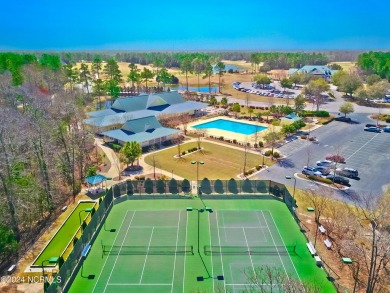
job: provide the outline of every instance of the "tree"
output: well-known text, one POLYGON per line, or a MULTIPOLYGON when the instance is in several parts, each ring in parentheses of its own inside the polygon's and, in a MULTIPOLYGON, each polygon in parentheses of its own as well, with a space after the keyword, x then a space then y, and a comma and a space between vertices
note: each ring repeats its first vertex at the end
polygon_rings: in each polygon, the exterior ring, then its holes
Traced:
POLYGON ((294 102, 294 110, 297 115, 301 115, 300 114, 305 108, 305 97, 301 94, 299 94, 299 95, 295 97, 294 102))
POLYGON ((73 66, 74 65, 70 63, 63 66, 64 73, 66 77, 69 84, 70 90, 73 91, 75 83, 78 81, 79 76, 76 70, 73 66))
POLYGON ((287 88, 291 89, 293 84, 293 83, 290 79, 286 78, 285 78, 280 81, 281 87, 285 90, 287 88))
POLYGON ((145 67, 144 66, 143 70, 140 75, 143 80, 144 81, 146 85, 146 89, 148 89, 148 80, 153 78, 154 77, 154 73, 149 69, 145 67))
POLYGON ((341 71, 343 70, 342 66, 336 63, 333 63, 327 66, 332 70, 337 70, 341 71))
POLYGON ((128 166, 130 163, 132 167, 134 163, 137 158, 141 157, 142 153, 142 149, 139 143, 135 141, 130 141, 132 142, 126 142, 121 149, 120 152, 123 155, 122 160, 128 166))
POLYGON ((248 108, 248 113, 250 117, 249 119, 251 120, 251 117, 254 111, 253 108, 248 108))
POLYGON ((178 184, 176 180, 177 179, 172 178, 169 182, 168 189, 169 187, 169 192, 173 194, 177 194, 179 193, 178 188, 178 184))
POLYGON ((108 79, 116 82, 116 84, 119 84, 121 81, 122 75, 118 65, 115 59, 116 58, 111 58, 109 59, 108 59, 103 71, 108 77, 108 79))
POLYGON ((100 99, 102 95, 103 95, 107 92, 106 91, 103 80, 99 78, 100 79, 97 79, 93 80, 93 85, 92 92, 93 90, 93 95, 98 97, 99 105, 99 109, 103 108, 102 107, 101 99, 100 99))
POLYGON ((127 80, 131 82, 132 82, 132 87, 134 90, 134 84, 138 84, 141 80, 140 70, 138 68, 134 63, 130 63, 128 66, 130 69, 130 71, 127 77, 127 80))
POLYGON ((134 189, 132 181, 129 179, 130 180, 126 180, 126 191, 127 195, 133 195, 134 193, 134 189))
POLYGON ((301 83, 301 74, 297 73, 292 74, 289 78, 289 79, 294 85, 295 86, 299 83, 301 83))
POLYGON ((318 79, 311 80, 304 89, 304 94, 306 95, 313 96, 314 98, 314 103, 316 104, 317 110, 318 112, 320 108, 320 106, 323 102, 322 92, 329 91, 330 87, 328 83, 323 79, 321 78, 316 78, 318 79))
POLYGON ((167 84, 170 84, 172 79, 172 75, 168 73, 168 71, 164 66, 160 71, 156 78, 157 82, 162 82, 165 89, 165 85, 167 84))
POLYGON ((350 95, 351 97, 355 91, 362 85, 362 82, 359 76, 352 74, 349 75, 347 74, 340 79, 339 91, 345 92, 345 93, 350 95))
POLYGON ((91 80, 91 73, 87 64, 83 63, 81 63, 80 67, 79 78, 82 83, 83 83, 83 87, 87 89, 87 91, 88 97, 90 93, 89 88, 89 84, 91 80))
MULTIPOLYGON (((202 79, 208 78, 209 92, 210 94, 211 92, 211 78, 213 74, 213 67, 210 62, 207 62, 203 71, 204 75, 202 78, 204 78, 202 79)), ((188 87, 187 85, 187 89, 188 91, 188 87)))
POLYGON ((198 84, 198 90, 200 86, 199 79, 200 75, 203 71, 205 66, 205 60, 200 55, 192 60, 193 69, 197 76, 198 84))
POLYGON ((153 181, 149 178, 148 177, 145 181, 144 185, 145 189, 145 192, 148 194, 152 194, 154 190, 154 185, 153 181))
POLYGON ((253 77, 254 81, 259 85, 263 85, 261 86, 267 85, 271 83, 271 79, 265 74, 259 74, 253 77))
POLYGON ((344 71, 339 71, 332 74, 331 81, 334 85, 339 86, 341 85, 342 81, 342 79, 346 77, 347 75, 348 77, 348 73, 344 71))
POLYGON ((271 150, 272 156, 273 158, 274 148, 275 148, 277 143, 282 137, 282 136, 281 132, 277 132, 274 126, 270 126, 268 129, 267 135, 266 133, 263 137, 263 138, 267 143, 267 144, 271 146, 271 150))
POLYGON ((331 198, 327 188, 320 187, 318 191, 313 190, 309 189, 303 191, 303 194, 305 198, 309 201, 311 205, 314 209, 315 214, 314 214, 316 226, 316 230, 314 244, 314 248, 316 245, 316 243, 318 235, 318 228, 320 225, 320 219, 322 215, 327 208, 329 204, 331 198))
POLYGON ((191 185, 188 179, 184 179, 182 182, 181 188, 184 193, 189 193, 191 190, 191 185))
POLYGON ((100 78, 100 73, 102 69, 102 60, 99 56, 95 56, 92 62, 91 71, 95 80, 100 78))
POLYGON ((238 113, 241 111, 241 107, 239 103, 234 103, 232 106, 232 111, 238 113))
POLYGON ((361 87, 357 90, 357 95, 359 99, 366 100, 367 102, 371 102, 373 100, 378 99, 382 99, 386 94, 390 88, 390 84, 386 81, 382 80, 372 85, 365 86, 367 88, 361 87))
POLYGON ((225 64, 223 62, 219 61, 219 63, 218 61, 215 67, 218 73, 219 83, 219 91, 221 94, 221 78, 225 72, 225 64))
POLYGON ((180 66, 181 72, 185 74, 186 80, 186 91, 188 91, 188 74, 192 73, 193 69, 192 58, 190 54, 187 54, 183 56, 183 57, 180 61, 180 66))
POLYGON ((114 99, 118 98, 120 94, 120 90, 121 90, 117 81, 115 80, 106 80, 104 83, 104 87, 110 96, 114 99))
POLYGON ((5 259, 9 258, 16 252, 18 247, 18 243, 15 238, 13 233, 12 230, 8 229, 6 225, 0 224, 0 262, 4 261, 5 259))
POLYGON ((349 102, 346 102, 340 106, 339 111, 341 113, 345 114, 345 118, 346 116, 346 115, 354 112, 354 108, 353 104, 349 102))
POLYGON ((227 97, 222 97, 220 102, 222 106, 227 106, 228 102, 228 101, 227 97))
POLYGON ((380 81, 381 79, 382 78, 378 75, 376 74, 372 74, 366 77, 366 81, 368 85, 372 85, 380 81))

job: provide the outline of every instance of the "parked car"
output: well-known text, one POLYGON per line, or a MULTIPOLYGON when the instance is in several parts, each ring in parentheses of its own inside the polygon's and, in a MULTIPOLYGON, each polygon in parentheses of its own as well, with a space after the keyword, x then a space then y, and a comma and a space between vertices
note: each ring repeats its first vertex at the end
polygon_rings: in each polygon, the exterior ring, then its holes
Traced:
POLYGON ((330 169, 328 167, 324 166, 317 166, 313 169, 315 169, 315 171, 319 171, 322 175, 326 175, 330 174, 330 169))
POLYGON ((372 132, 380 133, 383 131, 379 128, 375 127, 367 127, 363 130, 365 131, 372 132))
POLYGON ((336 174, 342 176, 350 178, 357 178, 358 176, 358 171, 354 169, 345 167, 346 168, 337 168, 335 171, 336 174))
POLYGON ((313 167, 304 166, 302 170, 302 174, 309 175, 321 176, 322 175, 321 172, 315 170, 315 168, 313 167))
POLYGON ((342 116, 338 117, 337 117, 333 120, 337 121, 350 123, 352 119, 348 117, 342 116))
POLYGON ((329 174, 331 175, 327 175, 325 178, 332 180, 335 184, 336 183, 344 185, 348 185, 349 183, 349 179, 346 178, 338 175, 329 174))
POLYGON ((318 166, 324 166, 330 168, 335 166, 336 164, 337 163, 327 160, 320 160, 322 161, 317 161, 316 164, 318 166))
POLYGON ((390 133, 390 127, 385 127, 384 126, 383 131, 386 132, 390 133))

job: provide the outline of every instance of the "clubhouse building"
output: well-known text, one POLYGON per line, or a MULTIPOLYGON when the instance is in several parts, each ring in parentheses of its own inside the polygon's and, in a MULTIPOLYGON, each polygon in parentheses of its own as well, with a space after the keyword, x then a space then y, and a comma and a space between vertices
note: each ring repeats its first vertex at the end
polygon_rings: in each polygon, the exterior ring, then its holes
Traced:
POLYGON ((143 147, 155 144, 160 144, 165 141, 174 139, 178 135, 180 131, 172 128, 163 127, 158 120, 159 115, 180 114, 187 113, 191 115, 197 115, 201 109, 206 108, 208 105, 204 103, 192 101, 185 101, 183 97, 176 91, 125 97, 116 99, 111 108, 87 113, 89 117, 83 121, 94 128, 96 133, 103 136, 105 141, 113 141, 122 144, 131 141, 136 141, 143 147))
POLYGON ((302 67, 298 69, 299 68, 293 68, 289 69, 288 74, 290 76, 296 73, 303 73, 310 74, 316 77, 320 77, 328 81, 332 78, 330 77, 338 70, 331 70, 328 66, 316 65, 306 65, 302 67))

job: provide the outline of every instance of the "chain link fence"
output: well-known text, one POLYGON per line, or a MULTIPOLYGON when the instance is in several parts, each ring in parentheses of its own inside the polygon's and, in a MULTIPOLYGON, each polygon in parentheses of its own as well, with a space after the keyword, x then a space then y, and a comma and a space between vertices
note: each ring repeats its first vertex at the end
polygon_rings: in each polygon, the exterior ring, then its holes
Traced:
MULTIPOLYGON (((177 180, 173 179, 168 181, 147 179, 139 181, 128 180, 117 184, 107 191, 100 203, 99 207, 93 215, 91 220, 84 230, 82 235, 75 244, 73 250, 60 268, 58 274, 61 277, 54 280, 61 280, 61 282, 54 281, 47 290, 47 292, 54 293, 67 291, 77 274, 77 272, 81 265, 81 254, 85 245, 93 243, 98 234, 100 229, 114 204, 128 200, 147 199, 161 199, 165 198, 184 199, 195 194, 205 199, 227 199, 232 198, 237 199, 241 198, 244 199, 251 198, 255 199, 262 198, 272 198, 284 202, 298 224, 303 230, 300 222, 295 212, 295 200, 284 185, 270 180, 211 180, 205 179, 199 182, 186 180, 177 180)), ((339 287, 336 282, 336 287, 339 287)))

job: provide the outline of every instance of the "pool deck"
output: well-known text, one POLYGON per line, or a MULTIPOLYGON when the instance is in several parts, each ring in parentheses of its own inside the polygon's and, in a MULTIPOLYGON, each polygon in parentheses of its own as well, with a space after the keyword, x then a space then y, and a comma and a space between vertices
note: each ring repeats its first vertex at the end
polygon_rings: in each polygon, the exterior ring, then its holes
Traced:
MULTIPOLYGON (((218 116, 213 118, 198 120, 193 122, 188 125, 188 131, 195 131, 200 130, 193 127, 194 126, 200 124, 206 123, 221 119, 232 121, 232 122, 243 123, 260 126, 267 127, 267 129, 257 132, 257 141, 261 140, 264 135, 268 133, 268 129, 269 125, 264 123, 258 123, 258 122, 241 119, 236 119, 225 116, 218 116)), ((248 135, 229 131, 222 130, 214 128, 208 129, 201 129, 206 132, 208 136, 213 136, 218 137, 223 136, 225 140, 227 139, 234 140, 234 139, 240 142, 244 142, 255 143, 256 139, 256 134, 252 134, 248 135)))

